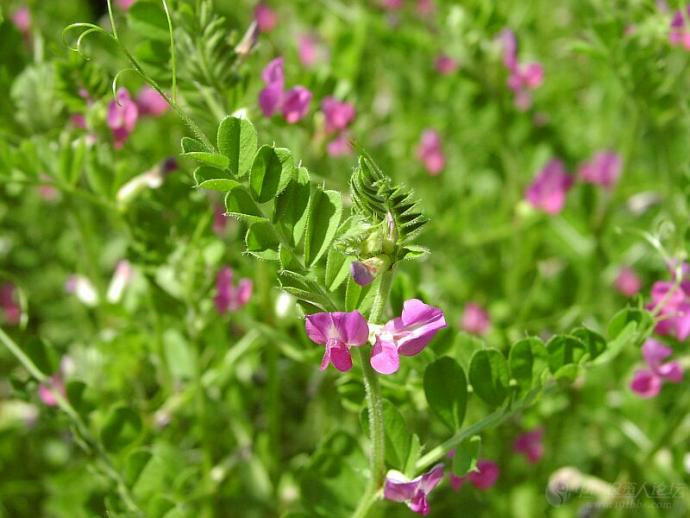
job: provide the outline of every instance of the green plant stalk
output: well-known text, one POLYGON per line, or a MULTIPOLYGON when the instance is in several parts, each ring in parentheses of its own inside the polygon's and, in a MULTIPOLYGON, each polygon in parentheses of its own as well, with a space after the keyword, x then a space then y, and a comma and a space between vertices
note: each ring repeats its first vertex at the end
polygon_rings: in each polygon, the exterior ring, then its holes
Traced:
MULTIPOLYGON (((144 516, 143 512, 136 503, 128 487, 108 456, 103 446, 97 438, 93 436, 77 412, 60 391, 54 389, 49 385, 52 394, 55 398, 58 406, 71 420, 78 434, 98 458, 103 472, 115 485, 122 500, 131 512, 138 516, 144 516)), ((50 383, 49 379, 5 332, 0 327, 0 341, 39 383, 50 383)))
MULTIPOLYGON (((383 483, 385 472, 384 458, 385 454, 385 437, 382 396, 377 376, 370 364, 367 352, 363 347, 358 347, 358 353, 363 372, 367 404, 371 443, 370 466, 370 478, 368 486, 361 498, 353 516, 359 518, 365 517, 374 501, 383 483)), ((373 323, 379 323, 382 319, 391 288, 394 271, 384 272, 369 315, 369 321, 373 323)))

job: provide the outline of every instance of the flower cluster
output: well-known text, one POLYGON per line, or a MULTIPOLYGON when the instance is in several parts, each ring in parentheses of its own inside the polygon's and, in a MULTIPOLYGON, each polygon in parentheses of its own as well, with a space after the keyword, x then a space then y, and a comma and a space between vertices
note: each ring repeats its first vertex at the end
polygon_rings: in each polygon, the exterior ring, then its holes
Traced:
POLYGON ((259 105, 265 117, 270 117, 275 113, 281 110, 285 120, 291 124, 298 122, 306 115, 312 96, 311 92, 303 86, 296 86, 286 92, 284 88, 284 60, 281 56, 269 62, 262 72, 262 79, 266 86, 259 92, 259 105))
POLYGON ((340 101, 330 96, 323 99, 321 106, 325 119, 325 130, 327 134, 336 134, 335 138, 328 144, 328 153, 332 156, 338 156, 348 154, 351 150, 350 146, 348 142, 346 130, 355 118, 356 112, 354 105, 344 101, 340 101))
POLYGON ((646 306, 649 310, 658 312, 659 318, 655 331, 661 335, 673 336, 680 341, 686 340, 690 334, 690 282, 687 278, 687 264, 682 264, 682 274, 683 278, 678 284, 668 281, 658 281, 653 284, 651 291, 651 302, 646 306))
POLYGON ((117 92, 116 100, 111 102, 108 107, 107 118, 107 125, 111 129, 113 136, 115 148, 120 149, 134 129, 140 116, 150 115, 151 116, 159 116, 165 113, 169 108, 167 101, 155 90, 145 85, 140 91, 136 100, 132 99, 128 90, 124 88, 120 88, 117 92))
POLYGON ((373 346, 370 359, 371 366, 380 374, 393 374, 399 369, 400 355, 413 356, 422 351, 438 331, 447 325, 442 311, 417 299, 411 299, 404 302, 402 315, 391 320, 383 326, 369 325, 359 311, 347 312, 321 312, 307 316, 305 325, 308 336, 313 342, 326 346, 321 366, 322 371, 331 363, 337 369, 344 372, 352 368, 350 348, 361 346, 369 340, 370 328, 373 332, 373 346))
POLYGON ((526 110, 532 103, 531 91, 542 85, 544 75, 543 68, 541 64, 535 62, 529 63, 519 63, 517 57, 517 40, 515 35, 510 29, 504 29, 501 33, 500 38, 503 45, 503 58, 504 64, 508 70, 509 74, 507 83, 509 88, 514 92, 515 98, 515 105, 521 110, 526 110))
POLYGON ((523 433, 516 438, 513 444, 513 451, 525 456, 529 462, 533 464, 539 462, 543 456, 544 452, 544 448, 542 443, 544 431, 543 428, 536 428, 523 433))
POLYGON ((441 137, 439 133, 432 129, 426 129, 422 134, 416 151, 417 157, 424 165, 430 175, 435 176, 439 174, 444 169, 446 161, 442 146, 441 137))
POLYGON ((646 340, 642 347, 642 354, 647 364, 647 368, 636 371, 631 382, 631 389, 643 398, 651 398, 658 395, 664 382, 679 383, 683 377, 683 370, 679 363, 675 362, 661 363, 669 357, 670 357, 673 351, 659 342, 651 338, 646 340))
POLYGON ((251 297, 253 288, 253 284, 251 280, 246 278, 240 279, 236 287, 233 280, 234 272, 230 267, 224 267, 218 273, 216 279, 216 293, 214 301, 217 311, 222 314, 231 311, 235 311, 246 305, 251 297))
POLYGON ((489 489, 495 485, 500 474, 500 470, 498 466, 495 462, 485 459, 479 459, 477 462, 477 469, 463 476, 459 476, 452 474, 450 479, 452 488, 457 491, 464 483, 469 482, 476 488, 483 491, 489 489))

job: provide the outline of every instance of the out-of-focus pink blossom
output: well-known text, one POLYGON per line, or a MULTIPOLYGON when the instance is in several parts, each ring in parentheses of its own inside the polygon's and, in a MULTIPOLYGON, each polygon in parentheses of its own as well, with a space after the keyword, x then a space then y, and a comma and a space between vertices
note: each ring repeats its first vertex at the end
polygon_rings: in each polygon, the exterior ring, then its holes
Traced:
POLYGON ((52 376, 48 382, 39 385, 38 394, 41 401, 47 406, 58 406, 58 401, 55 393, 57 392, 64 398, 66 398, 66 392, 64 382, 60 373, 57 373, 52 376))
POLYGON ((451 57, 445 54, 441 54, 436 57, 435 63, 435 67, 438 72, 443 75, 449 75, 453 73, 458 69, 459 65, 457 61, 451 57))
POLYGON ((284 84, 284 57, 277 57, 268 63, 262 71, 261 76, 262 79, 266 85, 270 85, 279 84, 282 90, 284 84))
POLYGON ((679 383, 683 377, 683 370, 679 363, 675 362, 661 363, 671 355, 673 351, 659 342, 651 338, 646 340, 642 348, 642 352, 648 368, 636 371, 630 385, 632 390, 644 398, 651 398, 658 395, 664 382, 679 383))
POLYGON ((269 117, 280 110, 288 123, 293 124, 302 119, 308 111, 312 95, 310 91, 301 85, 284 92, 284 65, 283 58, 279 57, 269 62, 262 72, 262 79, 266 85, 259 93, 259 105, 264 115, 269 117))
POLYGON ((427 16, 432 14, 435 10, 435 5, 433 0, 417 0, 416 7, 417 13, 423 16, 427 16))
POLYGON ((253 284, 251 280, 246 278, 241 279, 236 287, 233 280, 234 272, 230 267, 224 267, 219 272, 216 279, 216 294, 214 301, 217 311, 222 314, 231 311, 235 311, 246 305, 251 297, 253 288, 253 284))
POLYGON ((346 129, 355 118, 356 112, 354 105, 345 101, 340 101, 333 97, 329 96, 322 100, 321 107, 325 117, 325 128, 327 132, 332 133, 341 131, 346 129))
POLYGON ((480 335, 485 333, 488 329, 490 325, 490 319, 487 311, 478 304, 470 302, 471 303, 466 304, 462 315, 460 324, 462 329, 469 333, 480 335))
POLYGON ((688 23, 690 19, 690 5, 684 11, 680 10, 676 11, 673 16, 670 24, 669 39, 670 43, 675 46, 682 46, 686 50, 690 50, 690 31, 688 23))
POLYGON ((567 193, 573 183, 573 177, 567 173, 563 164, 560 160, 552 159, 546 165, 539 173, 532 183, 528 187, 525 193, 525 197, 532 206, 549 214, 556 214, 560 213, 565 204, 567 193))
POLYGON ((337 157, 352 154, 352 147, 350 144, 347 134, 344 131, 328 143, 327 147, 327 151, 329 155, 333 157, 337 157))
POLYGON ((309 34, 301 34, 298 38, 298 55, 301 63, 306 67, 311 67, 316 64, 320 57, 320 49, 318 40, 309 34))
POLYGON ((265 3, 261 2, 254 8, 254 18, 260 32, 265 33, 272 31, 277 26, 278 20, 277 13, 265 3))
POLYGON ((80 129, 85 130, 87 129, 85 117, 81 114, 74 114, 70 116, 70 122, 76 127, 80 129))
POLYGON ((528 63, 519 63, 517 56, 517 40, 514 33, 508 29, 504 29, 501 33, 499 37, 503 47, 503 61, 510 74, 507 81, 508 87, 515 93, 515 102, 517 107, 522 110, 526 110, 532 103, 531 91, 539 87, 543 83, 544 73, 542 65, 536 62, 528 63))
POLYGON ((154 89, 148 86, 143 86, 138 94, 136 102, 140 115, 144 115, 159 116, 165 113, 169 109, 169 105, 165 98, 154 89))
POLYGON ((610 151, 605 151, 596 154, 594 157, 580 166, 579 171, 579 176, 583 181, 600 185, 606 188, 612 188, 616 183, 620 175, 622 167, 622 160, 618 154, 610 151))
POLYGON ((25 6, 21 6, 14 11, 11 16, 11 20, 20 32, 26 34, 30 31, 32 22, 30 10, 25 6))
POLYGON ((216 204, 214 207, 214 212, 212 228, 214 233, 219 236, 224 236, 227 228, 228 219, 225 214, 225 210, 222 204, 216 204))
POLYGON ((120 9, 124 10, 128 10, 137 0, 116 0, 116 4, 120 9))
POLYGON ((417 157, 424 165, 428 173, 433 176, 438 175, 445 167, 446 161, 442 146, 440 133, 432 129, 427 129, 422 134, 416 151, 417 157))
POLYGON ((109 104, 107 116, 107 123, 113 134, 115 148, 121 148, 130 134, 135 128, 139 113, 137 105, 131 98, 129 92, 124 88, 119 88, 116 99, 109 104))
POLYGON ((384 9, 391 10, 398 10, 402 8, 403 6, 403 0, 381 0, 381 5, 384 9))
POLYGON ((523 433, 516 438, 513 444, 513 451, 525 455, 530 463, 537 463, 542 457, 544 453, 544 449, 542 441, 544 432, 543 428, 537 428, 523 433))
POLYGON ((464 476, 458 476, 451 473, 451 485, 453 489, 457 491, 466 482, 470 483, 480 490, 487 490, 494 486, 497 481, 500 474, 500 470, 497 464, 489 460, 481 459, 477 461, 477 471, 471 472, 464 476))
POLYGON ((285 119, 290 125, 298 122, 305 117, 308 111, 312 96, 311 92, 306 88, 302 86, 296 86, 286 92, 285 95, 282 110, 283 115, 285 119))
POLYGON ((16 286, 10 282, 6 282, 1 284, 0 285, 0 309, 2 309, 5 324, 13 326, 18 325, 21 320, 21 308, 17 299, 16 292, 16 286))
POLYGON ((641 287, 641 280, 631 267, 624 267, 619 270, 619 272, 614 284, 618 292, 627 297, 630 297, 638 293, 641 287))

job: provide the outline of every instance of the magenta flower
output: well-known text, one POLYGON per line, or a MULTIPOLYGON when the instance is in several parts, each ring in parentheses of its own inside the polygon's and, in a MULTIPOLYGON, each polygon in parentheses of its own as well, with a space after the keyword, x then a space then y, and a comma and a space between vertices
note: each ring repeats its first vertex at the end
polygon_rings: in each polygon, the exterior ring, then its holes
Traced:
POLYGON ((318 40, 310 35, 306 34, 298 35, 298 56, 301 63, 306 67, 312 67, 319 60, 320 54, 318 40))
POLYGON ((416 151, 418 160, 422 161, 429 174, 434 176, 439 174, 445 168, 445 156, 443 152, 440 133, 432 129, 427 129, 422 133, 420 141, 416 151))
POLYGON ((436 57, 435 63, 435 67, 438 73, 445 75, 449 75, 453 73, 458 69, 459 65, 457 61, 449 56, 445 54, 441 54, 436 57))
POLYGON ((224 236, 227 228, 228 219, 225 214, 225 208, 220 204, 218 203, 214 205, 214 213, 213 218, 212 229, 215 234, 219 236, 224 236))
POLYGON ((281 90, 284 84, 284 61, 283 57, 278 57, 269 62, 262 71, 261 76, 262 79, 266 85, 280 84, 281 90))
POLYGON ((518 62, 517 55, 517 40, 514 33, 508 29, 504 29, 499 36, 503 49, 503 62, 509 72, 509 77, 507 83, 510 89, 514 92, 516 105, 519 109, 524 110, 530 106, 532 101, 530 91, 539 87, 543 82, 544 71, 542 65, 538 63, 528 63, 522 64, 518 62))
POLYGON ((489 460, 481 459, 477 461, 477 471, 473 471, 464 476, 458 476, 451 473, 451 486, 456 492, 465 482, 469 482, 478 489, 482 490, 486 490, 494 486, 500 474, 500 470, 497 464, 489 460))
POLYGON ((682 45, 686 50, 690 50, 690 31, 687 23, 690 18, 690 6, 688 6, 685 13, 681 10, 676 11, 673 16, 670 25, 669 40, 672 45, 677 46, 682 45))
POLYGON ((566 171, 562 162, 556 159, 551 159, 528 187, 525 194, 527 201, 535 208, 540 209, 549 214, 558 214, 563 209, 566 199, 566 195, 573 183, 573 178, 566 171))
POLYGON ((107 116, 107 123, 112 131, 115 145, 115 148, 121 148, 131 132, 134 130, 139 114, 137 104, 132 100, 128 91, 124 88, 120 88, 117 93, 116 100, 109 104, 107 116))
POLYGON ((4 314, 4 323, 14 326, 19 324, 21 320, 21 308, 17 300, 16 293, 16 286, 10 282, 6 282, 0 285, 0 307, 4 314))
POLYGON ((675 287, 674 283, 666 281, 658 281, 653 284, 651 291, 651 302, 647 305, 647 309, 659 311, 660 320, 657 324, 655 330, 658 334, 673 336, 683 342, 690 334, 690 287, 686 281, 681 283, 680 287, 675 287))
POLYGON ((423 16, 427 16, 431 14, 435 11, 435 5, 433 0, 417 0, 416 9, 419 14, 423 16))
POLYGON ((604 151, 597 154, 589 161, 581 165, 579 169, 579 178, 585 182, 597 184, 609 189, 613 187, 619 178, 622 166, 622 161, 619 155, 613 152, 604 151))
POLYGON ((544 449, 542 442, 544 432, 543 428, 535 428, 535 429, 525 432, 516 438, 513 444, 513 451, 525 455, 530 463, 536 463, 543 457, 544 449))
POLYGON ((410 480, 403 474, 395 470, 391 470, 387 472, 383 491, 384 498, 393 501, 406 503, 411 510, 426 517, 429 511, 428 494, 442 481, 444 470, 444 464, 437 464, 426 473, 414 479, 410 480))
POLYGON ((307 334, 312 341, 318 344, 325 345, 325 350, 320 369, 325 370, 330 363, 338 370, 342 372, 349 371, 352 367, 352 361, 349 348, 360 346, 367 342, 369 333, 368 324, 362 315, 357 311, 352 312, 321 312, 306 316, 305 326, 307 334))
POLYGON ((290 125, 298 122, 307 114, 312 96, 311 92, 306 88, 302 86, 296 86, 286 92, 282 108, 283 115, 285 119, 290 125))
POLYGON ((373 369, 382 374, 393 374, 399 369, 399 355, 413 356, 421 352, 439 330, 447 326, 442 310, 438 308, 428 305, 417 299, 411 299, 404 302, 402 316, 391 320, 376 332, 376 338, 371 354, 370 362, 373 369))
POLYGON ((58 392, 64 399, 66 396, 66 392, 64 382, 60 373, 56 373, 51 377, 49 381, 44 384, 40 384, 38 388, 38 394, 41 401, 48 406, 57 406, 58 402, 54 392, 58 392))
POLYGON ((332 133, 341 131, 346 129, 354 119, 356 114, 355 108, 353 104, 335 99, 334 97, 328 96, 321 102, 321 107, 325 117, 325 128, 327 132, 332 133))
POLYGON ((279 110, 282 104, 283 96, 282 85, 275 83, 267 86, 259 92, 259 104, 263 114, 267 117, 270 117, 279 110))
POLYGON ((246 305, 251 297, 253 288, 253 284, 251 280, 246 278, 241 279, 236 287, 233 282, 234 272, 230 267, 224 267, 218 273, 216 279, 216 293, 214 300, 216 308, 219 313, 223 314, 229 311, 235 311, 246 305))
POLYGON ((484 334, 488 329, 490 325, 490 319, 487 311, 478 304, 471 302, 465 305, 460 324, 461 328, 466 332, 479 335, 484 334))
POLYGON ((11 16, 11 20, 16 27, 21 33, 26 34, 30 31, 31 27, 31 14, 27 6, 23 6, 18 8, 13 12, 11 16))
POLYGON ((118 7, 124 10, 128 10, 136 1, 137 0, 116 0, 116 3, 118 7))
POLYGON ((514 32, 507 28, 502 30, 499 36, 503 50, 503 61, 505 66, 510 70, 512 70, 516 68, 518 64, 517 57, 517 40, 514 32))
POLYGON ((138 93, 136 102, 140 115, 144 115, 159 116, 165 113, 169 109, 169 105, 165 98, 154 89, 148 86, 144 86, 138 93))
POLYGON ((263 2, 261 2, 254 8, 254 18, 257 24, 257 26, 260 32, 265 33, 272 31, 276 26, 278 22, 278 17, 276 12, 263 2))
POLYGON ((327 146, 327 150, 329 155, 335 157, 351 154, 352 150, 347 134, 343 132, 333 139, 327 146))
POLYGON ((644 398, 651 398, 658 395, 664 382, 679 383, 683 377, 683 370, 679 363, 675 362, 661 363, 672 354, 672 350, 659 342, 651 338, 646 340, 642 348, 643 355, 647 364, 648 368, 636 371, 631 382, 631 389, 644 398))
POLYGON ((618 292, 627 297, 630 297, 638 293, 641 287, 641 280, 631 267, 624 267, 619 270, 619 272, 614 284, 618 292))

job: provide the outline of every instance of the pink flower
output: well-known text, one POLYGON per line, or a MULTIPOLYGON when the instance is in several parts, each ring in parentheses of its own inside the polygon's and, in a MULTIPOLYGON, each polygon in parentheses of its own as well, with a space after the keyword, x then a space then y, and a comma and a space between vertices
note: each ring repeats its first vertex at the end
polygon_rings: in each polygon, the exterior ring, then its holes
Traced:
POLYGON ((549 214, 558 214, 563 209, 566 199, 566 195, 573 182, 573 178, 566 172, 563 163, 559 160, 553 159, 548 162, 535 179, 528 187, 525 194, 527 201, 535 208, 540 209, 549 214))
POLYGON ((278 22, 278 17, 276 12, 263 2, 261 2, 254 8, 254 17, 260 32, 265 33, 272 31, 276 26, 278 22))
POLYGON ((259 94, 259 104, 263 114, 267 117, 270 117, 280 109, 283 101, 283 89, 281 84, 277 83, 273 83, 262 89, 259 94))
POLYGON ((282 90, 284 83, 284 61, 283 57, 278 57, 269 62, 262 71, 261 75, 262 79, 266 85, 270 85, 279 84, 282 90))
POLYGON ((58 402, 54 392, 58 392, 64 399, 66 396, 66 392, 63 380, 59 372, 51 377, 49 381, 44 384, 40 384, 38 390, 38 394, 41 401, 48 406, 57 406, 58 402))
POLYGON ((87 129, 85 117, 81 114, 74 114, 70 116, 70 122, 76 127, 80 129, 86 130, 87 129))
POLYGON ((306 316, 305 324, 307 335, 315 343, 325 345, 325 351, 320 368, 324 371, 330 363, 341 372, 349 371, 352 367, 352 361, 350 353, 350 347, 360 346, 368 341, 369 330, 366 320, 357 310, 352 312, 321 312, 306 316))
POLYGON ((656 325, 655 331, 662 335, 667 335, 676 337, 680 341, 684 341, 690 334, 690 287, 686 281, 681 283, 680 287, 675 287, 674 283, 665 281, 658 281, 653 284, 651 291, 651 302, 647 305, 647 309, 652 310, 659 310, 660 321, 656 325))
POLYGON ((382 374, 393 374, 399 369, 399 355, 413 356, 421 352, 427 345, 439 330, 447 326, 442 310, 438 308, 428 305, 417 299, 411 299, 404 302, 402 316, 391 320, 376 333, 376 340, 372 349, 370 361, 372 368, 382 374))
POLYGON ((445 168, 445 156, 443 152, 440 134, 436 131, 431 129, 427 129, 422 134, 416 153, 419 160, 422 161, 429 174, 434 176, 439 174, 445 168))
POLYGON ((311 92, 303 86, 296 86, 285 93, 285 96, 282 109, 283 115, 285 119, 290 125, 298 122, 307 114, 312 96, 311 92))
POLYGON ((673 46, 682 45, 686 50, 690 50, 690 30, 688 30, 688 19, 690 19, 690 6, 688 6, 685 13, 681 10, 676 11, 673 16, 670 24, 669 41, 673 46))
POLYGON ((618 180, 622 166, 622 161, 619 155, 615 153, 605 151, 597 154, 589 161, 581 165, 579 169, 579 176, 583 181, 600 185, 606 188, 612 188, 618 180))
POLYGON ((245 278, 241 279, 236 287, 233 282, 234 275, 233 270, 229 267, 224 267, 218 273, 216 279, 216 293, 214 301, 217 311, 222 314, 231 311, 235 311, 246 305, 251 297, 253 287, 252 280, 245 278))
POLYGON ((145 115, 158 116, 163 114, 169 109, 169 105, 165 98, 154 89, 148 86, 145 86, 139 91, 136 102, 140 115, 145 115))
POLYGON ((128 10, 136 1, 137 0, 116 0, 116 3, 119 8, 124 10, 128 10))
POLYGON ((411 510, 424 516, 428 514, 429 510, 429 506, 427 498, 429 494, 441 481, 443 477, 444 468, 444 464, 437 464, 426 473, 414 479, 410 480, 403 474, 395 470, 388 471, 386 475, 383 494, 384 498, 393 501, 406 503, 411 510))
POLYGON ((454 73, 458 69, 459 65, 457 61, 449 56, 445 54, 441 54, 436 57, 435 63, 435 67, 438 72, 443 75, 448 75, 454 73))
POLYGON ((107 123, 113 134, 115 148, 121 148, 131 132, 133 131, 137 121, 139 113, 137 105, 131 98, 129 92, 124 88, 120 88, 117 93, 116 101, 113 101, 109 104, 107 116, 107 123))
POLYGON ((6 282, 0 285, 0 307, 4 314, 4 322, 8 325, 14 326, 19 324, 21 320, 21 308, 17 300, 16 293, 16 286, 10 282, 6 282))
POLYGON ((500 474, 500 470, 497 464, 489 460, 481 459, 477 461, 477 471, 471 472, 464 476, 458 476, 451 473, 451 484, 453 489, 457 491, 465 482, 469 482, 478 489, 482 490, 486 490, 494 486, 500 474))
POLYGON ((225 234, 227 226, 228 219, 225 215, 224 207, 220 204, 216 204, 214 207, 214 212, 212 228, 215 234, 221 236, 225 234))
POLYGON ((23 6, 18 8, 12 13, 11 18, 12 21, 18 30, 26 35, 30 31, 32 19, 31 18, 31 14, 27 6, 23 6))
POLYGON ((417 0, 416 9, 419 14, 423 16, 427 16, 433 13, 435 9, 435 6, 433 0, 417 0))
POLYGON ((347 134, 345 132, 341 133, 328 144, 327 149, 329 155, 335 157, 351 154, 352 150, 347 134))
POLYGON ((543 457, 544 450, 542 442, 543 436, 543 428, 535 428, 535 429, 525 432, 516 438, 513 444, 513 451, 525 455, 530 463, 536 463, 543 457))
POLYGON ((312 67, 319 59, 320 55, 318 41, 313 37, 307 34, 298 35, 298 55, 301 63, 306 67, 312 67))
POLYGON ((465 305, 460 324, 463 330, 467 332, 480 335, 485 333, 488 329, 490 325, 490 320, 487 311, 476 303, 469 303, 465 305))
POLYGON ((662 361, 669 357, 673 351, 659 342, 651 338, 646 340, 642 348, 643 355, 647 364, 648 368, 636 371, 630 385, 632 390, 644 398, 651 398, 658 395, 664 382, 679 383, 683 377, 683 371, 681 366, 676 362, 661 363, 662 361))
POLYGON ((517 40, 514 32, 507 28, 502 30, 499 36, 503 49, 503 61, 505 66, 510 70, 514 70, 517 66, 518 63, 517 58, 517 40))
POLYGON ((503 62, 509 72, 507 84, 514 93, 516 106, 523 111, 530 106, 532 101, 530 91, 539 87, 543 82, 544 71, 542 65, 538 63, 530 63, 522 64, 518 62, 517 55, 517 40, 514 33, 510 29, 505 29, 500 33, 499 37, 503 47, 503 62))
POLYGON ((620 269, 614 284, 619 293, 627 297, 630 297, 638 293, 641 287, 641 281, 632 268, 628 267, 624 267, 620 269))
POLYGON ((402 8, 403 6, 403 0, 381 0, 381 4, 384 9, 391 10, 398 10, 402 8))
POLYGON ((328 133, 338 132, 346 129, 354 119, 356 114, 355 108, 353 104, 335 99, 334 97, 328 96, 322 100, 321 107, 325 117, 325 128, 328 133))

